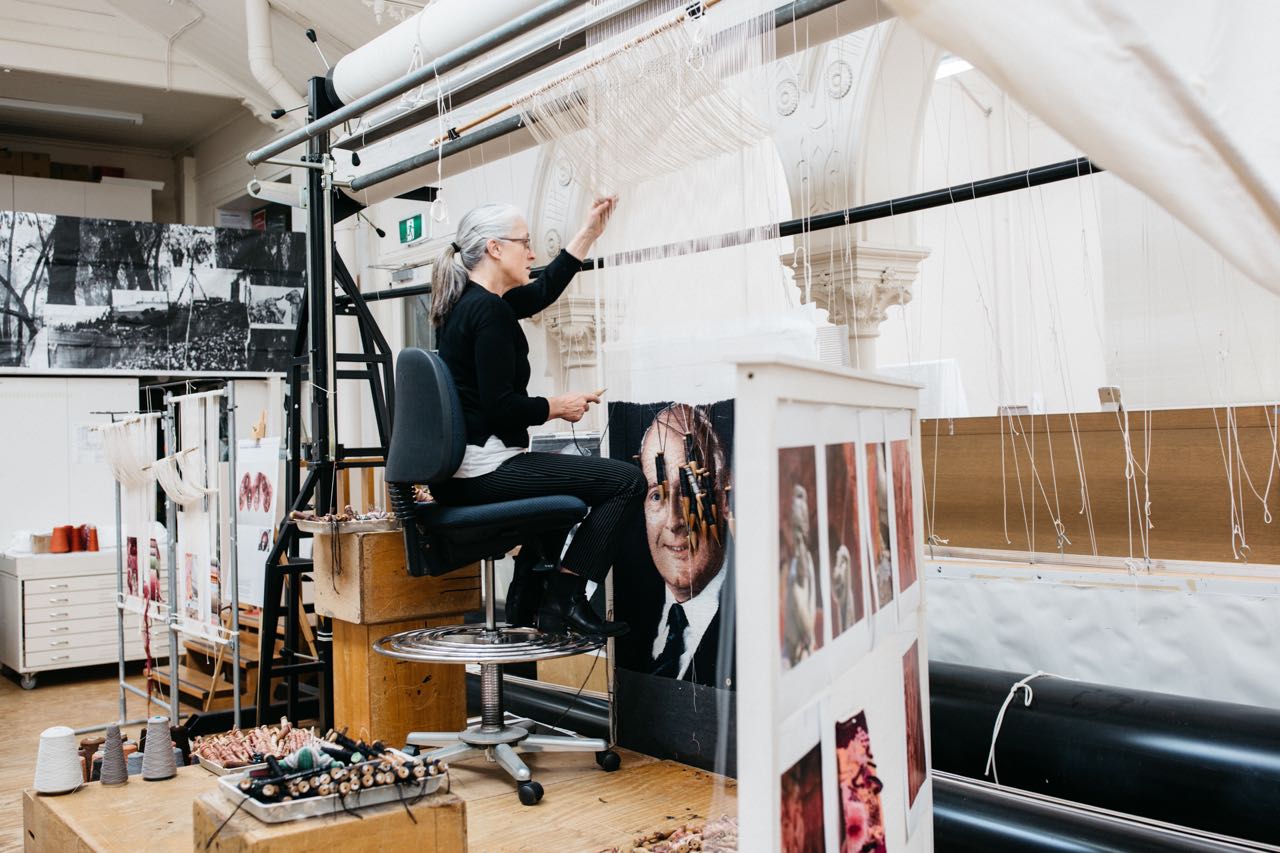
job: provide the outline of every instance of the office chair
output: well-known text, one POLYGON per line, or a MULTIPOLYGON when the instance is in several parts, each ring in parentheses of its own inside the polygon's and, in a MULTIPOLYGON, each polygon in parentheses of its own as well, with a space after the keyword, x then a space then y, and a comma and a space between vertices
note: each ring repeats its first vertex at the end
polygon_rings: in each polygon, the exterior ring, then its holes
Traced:
POLYGON ((448 506, 414 501, 414 485, 447 481, 461 464, 466 442, 465 427, 456 389, 444 361, 435 353, 409 347, 401 352, 396 367, 397 403, 385 472, 393 509, 403 528, 408 572, 416 576, 439 575, 482 561, 484 624, 445 626, 413 630, 384 637, 373 645, 377 652, 400 659, 436 663, 479 664, 481 671, 481 716, 479 724, 460 732, 413 732, 407 736, 407 745, 437 747, 426 754, 430 758, 453 762, 482 755, 496 762, 516 780, 519 799, 525 805, 537 804, 544 791, 517 753, 544 751, 594 751, 597 763, 608 772, 620 766, 619 756, 601 739, 532 734, 525 726, 505 724, 502 665, 570 656, 601 647, 604 638, 540 633, 537 629, 499 624, 495 617, 495 560, 520 544, 546 533, 568 529, 586 517, 588 507, 575 496, 548 496, 472 506, 448 506))

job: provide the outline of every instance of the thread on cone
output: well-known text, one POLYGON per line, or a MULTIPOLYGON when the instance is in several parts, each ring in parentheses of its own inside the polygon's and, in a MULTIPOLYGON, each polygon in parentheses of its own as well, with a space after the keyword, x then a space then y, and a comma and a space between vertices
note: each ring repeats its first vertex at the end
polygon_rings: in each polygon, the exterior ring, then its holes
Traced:
POLYGON ((173 745, 169 725, 169 718, 164 716, 155 716, 148 720, 142 767, 142 776, 145 781, 158 781, 173 778, 176 774, 176 766, 173 745))
POLYGON ((112 724, 107 726, 105 741, 103 745, 103 757, 100 775, 100 780, 103 785, 113 786, 127 783, 128 779, 121 733, 118 725, 112 724))
POLYGON ((74 732, 70 727, 56 726, 43 730, 39 743, 34 783, 34 788, 38 793, 47 794, 66 793, 74 790, 84 783, 80 757, 74 732))

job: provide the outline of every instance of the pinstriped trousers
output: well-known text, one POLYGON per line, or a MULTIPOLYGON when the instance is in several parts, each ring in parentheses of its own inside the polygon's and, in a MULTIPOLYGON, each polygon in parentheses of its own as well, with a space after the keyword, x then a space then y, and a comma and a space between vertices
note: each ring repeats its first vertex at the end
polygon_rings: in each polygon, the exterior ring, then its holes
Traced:
POLYGON ((553 495, 570 495, 583 500, 591 510, 579 527, 561 563, 566 568, 584 578, 599 583, 603 581, 614 561, 622 542, 626 525, 638 523, 646 487, 644 477, 636 466, 615 459, 532 452, 526 452, 505 461, 498 469, 479 477, 454 479, 431 487, 432 495, 445 505, 472 505, 553 495))

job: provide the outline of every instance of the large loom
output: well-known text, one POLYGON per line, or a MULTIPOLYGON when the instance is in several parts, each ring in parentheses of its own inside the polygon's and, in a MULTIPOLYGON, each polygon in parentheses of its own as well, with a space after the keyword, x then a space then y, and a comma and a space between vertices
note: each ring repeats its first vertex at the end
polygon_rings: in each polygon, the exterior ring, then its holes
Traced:
MULTIPOLYGON (((332 349, 334 314, 356 313, 366 347, 381 339, 365 305, 368 301, 422 295, 425 288, 404 288, 360 294, 333 250, 332 224, 344 213, 438 179, 445 159, 512 134, 531 134, 537 142, 560 144, 592 189, 607 191, 677 169, 686 161, 738 150, 758 134, 741 103, 695 97, 689 111, 707 133, 678 126, 681 110, 636 111, 635 106, 690 86, 710 91, 722 80, 706 68, 734 77, 750 70, 716 51, 766 34, 770 45, 790 24, 838 4, 821 0, 792 3, 716 28, 716 2, 668 9, 659 24, 635 29, 636 21, 622 17, 644 3, 604 3, 583 14, 570 2, 523 2, 488 21, 474 12, 448 17, 457 4, 446 1, 339 63, 327 81, 312 81, 309 124, 248 156, 252 165, 273 160, 296 144, 307 142, 310 300, 298 341, 308 340, 309 364, 294 369, 290 434, 293 460, 301 459, 301 402, 308 393, 312 412, 308 483, 300 487, 291 467, 290 507, 312 500, 333 500, 333 471, 360 456, 377 458, 384 450, 391 395, 386 352, 337 356, 332 349), (384 447, 344 451, 335 435, 330 379, 367 377, 373 385, 384 447), (332 148, 356 151, 428 121, 440 130, 422 153, 345 180, 338 177, 332 148), (585 48, 589 57, 570 70, 541 81, 464 121, 453 122, 455 109, 585 48), (684 69, 637 62, 629 77, 625 66, 647 48, 683 52, 684 69), (332 145, 328 135, 343 123, 364 118, 355 131, 332 145), (335 370, 342 359, 369 363, 368 374, 335 370), (668 131, 680 143, 670 148, 645 144, 668 131), (603 108, 620 86, 624 92, 616 112, 603 108), (453 19, 468 21, 465 30, 442 26, 453 19), (623 145, 627 128, 635 128, 633 146, 623 145), (399 105, 376 114, 372 111, 399 98, 399 105), (701 37, 684 25, 706 26, 701 37), (344 293, 334 294, 335 275, 344 293), (611 42, 602 31, 627 43, 611 42)), ((783 236, 795 236, 1091 174, 1100 169, 1086 159, 1075 160, 799 219, 759 221, 694 237, 606 252, 587 261, 587 268, 610 269, 644 261, 719 250, 783 236)), ((269 575, 267 623, 273 624, 281 583, 269 575)), ((261 706, 269 703, 273 660, 263 660, 261 706)), ((287 658, 274 672, 291 675, 324 665, 293 662, 287 658)), ((297 577, 307 564, 291 560, 286 571, 297 577)), ((597 297, 597 335, 603 325, 597 297)))

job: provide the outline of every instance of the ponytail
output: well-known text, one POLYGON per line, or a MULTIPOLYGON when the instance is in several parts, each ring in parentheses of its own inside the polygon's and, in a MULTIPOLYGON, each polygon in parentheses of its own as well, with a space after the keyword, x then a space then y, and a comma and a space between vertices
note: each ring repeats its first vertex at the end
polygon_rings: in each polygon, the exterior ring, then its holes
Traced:
POLYGON ((467 213, 460 222, 454 240, 443 249, 433 265, 432 280, 431 321, 437 332, 441 329, 461 295, 469 279, 469 273, 485 256, 489 239, 504 237, 521 217, 520 211, 512 205, 495 203, 480 206, 467 213))

